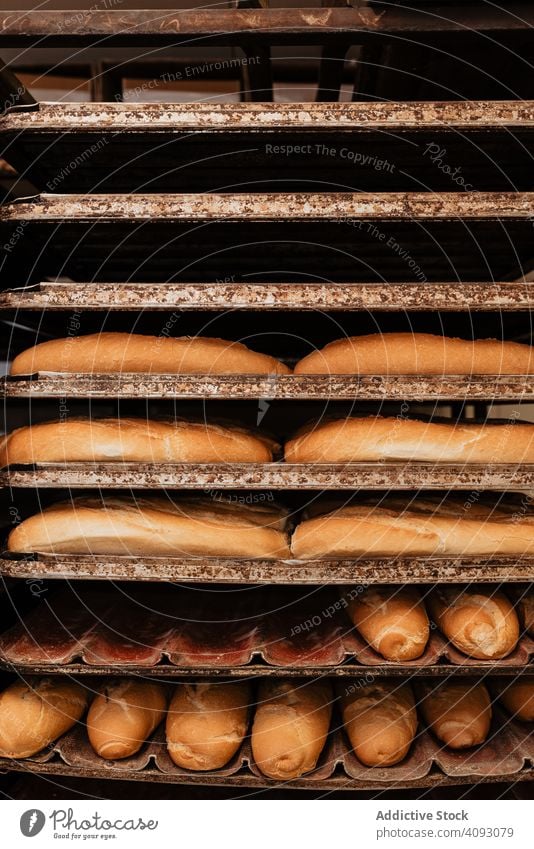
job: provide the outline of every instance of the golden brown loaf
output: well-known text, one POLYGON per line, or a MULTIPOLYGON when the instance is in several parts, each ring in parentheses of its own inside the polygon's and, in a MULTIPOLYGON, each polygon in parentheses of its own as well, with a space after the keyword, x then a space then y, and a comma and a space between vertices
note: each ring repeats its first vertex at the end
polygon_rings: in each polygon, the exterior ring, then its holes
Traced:
POLYGON ((0 694, 0 757, 22 758, 34 755, 70 729, 83 715, 87 706, 87 691, 76 683, 60 678, 31 679, 28 683, 18 680, 0 694))
POLYGON ((245 682, 234 682, 229 684, 210 683, 182 684, 177 685, 169 707, 166 725, 167 746, 170 757, 178 766, 196 771, 203 771, 219 769, 226 765, 240 748, 248 727, 248 712, 251 699, 250 687, 245 682))
POLYGON ((96 753, 106 759, 121 759, 135 754, 163 719, 167 702, 165 686, 158 683, 126 678, 106 682, 90 706, 86 721, 89 740, 96 753))
POLYGON ((206 337, 185 337, 151 336, 125 333, 106 332, 95 334, 57 339, 41 343, 24 351, 12 360, 11 375, 31 374, 39 372, 78 373, 149 373, 172 374, 286 374, 291 371, 285 364, 268 355, 252 351, 241 343, 206 337))
POLYGON ((523 629, 532 636, 534 636, 534 589, 530 588, 527 591, 521 592, 517 604, 518 609, 523 629))
POLYGON ((530 722, 534 721, 534 680, 531 678, 520 678, 509 684, 505 684, 499 698, 508 711, 521 720, 530 722))
POLYGON ((45 422, 14 430, 0 444, 0 466, 48 462, 119 461, 160 463, 181 463, 270 462, 277 447, 274 441, 239 428, 184 420, 168 421, 153 421, 133 418, 74 419, 57 422, 45 422))
POLYGON ((296 434, 285 446, 285 461, 293 463, 336 463, 413 460, 421 462, 502 463, 534 463, 534 425, 521 423, 495 424, 462 424, 436 423, 398 418, 367 417, 333 420, 308 425, 296 434))
POLYGON ((454 749, 468 748, 484 742, 490 730, 492 713, 489 693, 483 684, 468 680, 451 680, 425 685, 420 688, 422 698, 419 702, 420 711, 424 719, 441 742, 454 749))
POLYGON ((423 654, 429 638, 429 622, 424 605, 417 589, 409 587, 371 586, 349 600, 347 611, 354 625, 362 636, 372 648, 388 660, 401 662, 416 659, 423 654))
POLYGON ((251 742, 254 761, 261 772, 269 778, 287 780, 298 777, 314 769, 326 742, 331 718, 333 696, 329 681, 298 682, 281 679, 267 679, 260 682, 257 706, 252 727, 251 742))
POLYGON ((355 754, 362 763, 368 766, 388 767, 402 761, 407 754, 415 736, 418 722, 411 685, 386 680, 370 684, 359 682, 340 688, 342 716, 345 729, 355 754))
POLYGON ((109 497, 104 502, 98 498, 80 498, 54 505, 25 520, 9 534, 8 550, 20 552, 66 553, 81 554, 257 557, 271 559, 288 558, 289 550, 285 529, 286 517, 282 512, 268 506, 230 503, 208 498, 173 502, 162 497, 131 498, 109 497))
POLYGON ((366 503, 351 504, 334 511, 305 520, 298 525, 292 537, 292 554, 297 559, 328 557, 351 557, 363 555, 401 556, 456 555, 525 555, 534 552, 534 517, 528 513, 518 518, 502 509, 490 510, 479 504, 469 504, 470 509, 464 508, 463 504, 451 501, 438 504, 422 497, 409 500, 390 497, 381 499, 380 504, 366 503))
POLYGON ((486 660, 499 659, 507 656, 516 647, 520 632, 518 618, 512 605, 502 592, 490 587, 478 586, 472 589, 444 585, 435 589, 429 596, 428 605, 432 616, 445 637, 456 647, 471 657, 486 660))
POLYGON ((529 345, 488 339, 471 341, 422 333, 385 333, 342 338, 332 342, 321 350, 316 350, 302 359, 295 367, 294 374, 388 374, 392 375, 411 374, 530 374, 534 372, 534 351, 529 345))

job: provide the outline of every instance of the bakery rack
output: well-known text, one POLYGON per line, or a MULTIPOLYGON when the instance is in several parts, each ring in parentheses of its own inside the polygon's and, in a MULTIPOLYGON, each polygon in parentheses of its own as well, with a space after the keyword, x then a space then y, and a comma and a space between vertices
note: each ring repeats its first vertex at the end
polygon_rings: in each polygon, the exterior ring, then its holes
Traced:
MULTIPOLYGON (((6 201, 0 209, 0 243, 24 234, 3 258, 0 312, 14 330, 4 353, 21 350, 37 339, 66 335, 71 314, 83 317, 82 327, 128 329, 139 320, 162 324, 166 313, 179 312, 181 334, 201 320, 226 321, 231 335, 257 327, 264 333, 298 322, 314 341, 322 341, 330 316, 354 328, 367 321, 388 328, 402 319, 420 328, 437 319, 447 330, 492 327, 505 338, 531 340, 533 298, 529 274, 532 264, 534 101, 528 100, 522 68, 531 49, 534 3, 515 3, 501 9, 490 3, 324 3, 311 9, 271 8, 260 2, 204 11, 0 12, 0 51, 39 44, 43 48, 151 47, 157 58, 91 64, 93 103, 39 103, 9 68, 0 69, 1 94, 7 108, 0 122, 3 155, 17 173, 6 172, 6 201), (259 60, 240 74, 240 103, 126 103, 125 76, 158 75, 192 41, 206 49, 231 47, 259 60), (276 50, 295 43, 317 47, 315 103, 275 103, 276 50), (517 58, 502 74, 514 83, 497 100, 485 81, 466 73, 465 59, 484 43, 493 63, 509 51, 517 58), (448 163, 460 166, 464 184, 453 183, 427 152, 432 144, 446 150, 448 163), (426 71, 409 75, 405 47, 416 44, 426 71), (444 97, 436 69, 445 50, 453 83, 444 97), (272 147, 300 146, 307 150, 273 160, 272 147), (480 93, 466 100, 460 95, 462 80, 480 93), (335 103, 350 80, 353 102, 335 103), (401 249, 383 251, 390 237, 401 249), (399 68, 394 85, 387 68, 399 68)), ((266 635, 264 622, 253 632, 184 629, 158 635, 158 622, 146 622, 143 661, 107 628, 85 622, 71 641, 45 624, 66 579, 84 593, 110 578, 141 589, 166 581, 228 591, 249 584, 281 601, 283 594, 356 583, 523 582, 534 580, 533 558, 428 558, 293 562, 202 559, 6 555, 0 557, 7 598, 21 620, 0 637, 0 665, 5 673, 73 675, 92 682, 100 675, 126 673, 161 679, 290 675, 295 677, 389 675, 532 675, 533 640, 524 636, 512 657, 492 665, 465 660, 435 632, 421 663, 392 667, 328 619, 314 648, 287 638, 288 622, 281 617, 266 635), (26 587, 40 581, 51 597, 34 606, 26 587), (41 640, 20 642, 33 621, 41 640)), ((6 417, 16 425, 53 416, 63 398, 97 411, 174 408, 175 401, 254 409, 261 400, 287 411, 323 402, 386 407, 440 405, 459 418, 471 408, 533 401, 534 382, 522 376, 317 378, 313 376, 241 377, 38 374, 2 382, 6 417)), ((430 464, 358 464, 336 467, 272 464, 260 466, 160 466, 103 463, 18 467, 0 471, 1 494, 12 517, 61 489, 157 489, 275 490, 282 497, 296 490, 419 489, 532 493, 532 467, 497 464, 483 467, 430 464)), ((358 769, 340 736, 334 734, 316 772, 284 787, 332 790, 414 788, 533 781, 533 742, 517 724, 503 721, 503 727, 473 757, 451 757, 423 734, 409 760, 393 771, 358 769)), ((226 770, 201 777, 170 766, 157 734, 139 756, 123 764, 103 767, 77 731, 29 762, 0 763, 3 770, 135 781, 269 788, 275 785, 255 770, 247 745, 226 770)), ((297 354, 277 338, 280 355, 289 361, 297 354)), ((124 611, 119 633, 127 636, 130 621, 124 611)))

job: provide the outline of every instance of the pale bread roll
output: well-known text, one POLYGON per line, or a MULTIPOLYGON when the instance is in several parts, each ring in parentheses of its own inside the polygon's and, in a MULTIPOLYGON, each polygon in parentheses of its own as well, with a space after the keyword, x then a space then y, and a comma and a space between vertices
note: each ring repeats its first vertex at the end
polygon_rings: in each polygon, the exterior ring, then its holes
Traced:
POLYGON ((169 707, 166 725, 167 748, 171 758, 178 766, 195 771, 208 771, 224 767, 238 751, 247 732, 248 716, 251 694, 248 684, 244 682, 220 683, 177 684, 169 707))
POLYGON ((46 341, 24 351, 13 359, 10 373, 14 375, 31 374, 40 372, 75 373, 122 373, 195 374, 288 374, 291 370, 283 363, 271 356, 253 351, 241 343, 206 337, 185 337, 151 336, 136 334, 112 332, 104 332, 83 336, 74 336, 46 341))
POLYGON ((90 706, 86 721, 88 737, 92 747, 100 757, 110 760, 126 758, 136 753, 163 719, 167 704, 165 685, 153 682, 125 678, 106 682, 90 706))
POLYGON ((135 418, 81 419, 74 418, 58 422, 46 422, 13 430, 0 444, 0 466, 52 462, 119 461, 159 463, 211 463, 242 462, 259 463, 272 461, 277 445, 273 440, 240 428, 184 420, 168 421, 153 421, 135 418))
POLYGON ((435 503, 420 497, 408 501, 398 498, 383 498, 380 505, 369 503, 352 504, 337 510, 302 521, 296 528, 292 537, 292 554, 297 559, 309 559, 325 557, 348 558, 365 555, 372 556, 411 556, 440 555, 461 556, 526 555, 534 553, 534 517, 530 514, 516 516, 501 509, 489 510, 478 504, 468 505, 473 509, 464 509, 461 504, 452 502, 435 503))
POLYGON ((413 695, 410 685, 387 680, 369 684, 357 681, 351 686, 340 687, 342 717, 346 732, 355 753, 359 760, 367 766, 388 767, 400 762, 406 757, 415 737, 418 722, 413 695))
POLYGON ((485 741, 490 730, 492 713, 490 696, 484 684, 468 680, 449 679, 448 681, 424 685, 419 688, 422 695, 419 705, 421 714, 428 725, 441 742, 454 749, 461 749, 479 745, 485 741))
POLYGON ((373 586, 365 589, 360 593, 349 599, 347 612, 357 630, 372 648, 388 660, 398 662, 413 660, 420 657, 425 650, 429 637, 429 622, 424 605, 417 589, 409 587, 373 586))
POLYGON ((289 548, 285 530, 286 517, 281 511, 258 505, 228 503, 209 498, 172 502, 160 497, 131 498, 109 497, 103 501, 97 498, 80 498, 54 505, 27 519, 10 532, 7 549, 18 552, 30 552, 80 554, 254 557, 270 559, 288 558, 289 548))
POLYGON ((261 772, 269 778, 284 780, 294 779, 314 769, 326 742, 331 720, 333 695, 329 681, 316 681, 304 683, 280 679, 267 679, 260 682, 257 704, 251 734, 251 744, 255 763, 261 772))
POLYGON ((411 460, 419 462, 498 463, 534 463, 534 425, 516 422, 504 424, 435 423, 399 418, 368 417, 364 418, 348 418, 309 424, 285 444, 285 461, 292 463, 338 463, 411 460))
POLYGON ((21 758, 29 757, 37 753, 71 728, 83 715, 87 706, 87 691, 77 683, 61 678, 31 679, 28 683, 18 680, 0 694, 0 757, 21 758))
POLYGON ((501 591, 479 585, 473 589, 444 585, 438 587, 429 595, 428 602, 429 611, 442 632, 451 643, 470 657, 485 660, 505 658, 516 647, 520 634, 519 621, 513 606, 501 591))
POLYGON ((530 722, 534 722, 534 679, 524 677, 505 685, 499 697, 507 710, 516 717, 524 721, 530 722))
POLYGON ((314 351, 298 362, 294 370, 294 374, 348 374, 391 375, 414 374, 530 374, 534 372, 534 356, 532 347, 524 344, 487 339, 472 341, 429 334, 428 333, 407 333, 374 334, 343 338, 332 342, 322 349, 314 351))

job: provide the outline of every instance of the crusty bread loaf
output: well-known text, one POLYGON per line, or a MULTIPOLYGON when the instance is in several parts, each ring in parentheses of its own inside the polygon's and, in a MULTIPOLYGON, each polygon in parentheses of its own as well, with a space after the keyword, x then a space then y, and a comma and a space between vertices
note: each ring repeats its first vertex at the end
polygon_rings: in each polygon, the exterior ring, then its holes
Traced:
POLYGON ((471 589, 449 585, 441 585, 432 591, 428 599, 428 605, 432 616, 445 637, 456 647, 471 657, 484 660, 500 659, 508 655, 516 647, 520 632, 518 619, 513 606, 501 591, 491 587, 477 586, 471 589))
POLYGON ((161 463, 181 463, 270 462, 278 446, 273 440, 240 428, 185 420, 167 421, 155 421, 134 418, 82 419, 73 418, 58 422, 45 422, 15 430, 0 442, 0 466, 48 462, 119 461, 161 463))
POLYGON ((407 754, 415 736, 418 722, 411 685, 395 681, 384 680, 369 684, 357 681, 350 685, 340 685, 341 707, 344 726, 354 752, 364 765, 385 767, 391 766, 403 760, 407 754))
POLYGON ((444 682, 426 683, 418 688, 420 714, 441 742, 454 749, 468 748, 483 743, 489 733, 492 714, 490 696, 484 684, 471 680, 450 679, 444 682))
POLYGON ((0 756, 11 758, 22 758, 34 755, 70 729, 83 715, 87 706, 87 691, 77 683, 61 678, 30 679, 27 683, 19 679, 0 694, 0 756))
POLYGON ((286 515, 276 509, 254 505, 230 503, 208 498, 171 501, 160 497, 133 498, 111 497, 102 500, 96 497, 76 499, 56 504, 25 520, 10 532, 7 549, 18 552, 29 552, 87 554, 256 557, 269 559, 288 558, 289 550, 285 527, 286 515))
POLYGON ((471 341, 423 333, 381 333, 335 340, 322 349, 314 351, 298 362, 294 370, 295 374, 388 374, 392 375, 411 374, 530 374, 534 372, 534 356, 532 346, 511 342, 504 342, 492 339, 471 341))
POLYGON ((252 751, 256 765, 263 774, 270 778, 285 780, 296 778, 314 769, 326 742, 331 718, 333 696, 329 681, 298 682, 281 679, 267 679, 260 683, 251 736, 252 751))
POLYGON ((167 703, 165 686, 154 682, 123 678, 106 682, 90 706, 86 721, 89 740, 93 748, 98 755, 108 760, 129 757, 138 751, 164 717, 167 703))
POLYGON ((251 693, 248 684, 243 682, 231 683, 201 683, 177 685, 169 707, 166 725, 167 746, 170 757, 178 766, 195 771, 215 770, 224 767, 239 749, 247 731, 249 706, 251 701, 251 693))
POLYGON ((534 552, 534 518, 531 513, 516 516, 501 509, 490 510, 479 504, 469 504, 470 509, 464 508, 461 503, 445 501, 439 504, 423 498, 412 499, 385 498, 378 504, 362 502, 302 521, 296 528, 292 538, 292 553, 296 559, 308 559, 325 557, 388 556, 461 555, 465 556, 526 555, 534 552))
POLYGON ((347 612, 356 628, 369 645, 388 660, 401 662, 416 659, 423 654, 429 638, 429 621, 419 591, 410 587, 372 586, 353 596, 349 593, 347 612))
POLYGON ((517 603, 517 607, 523 629, 532 636, 534 636, 534 590, 531 586, 528 590, 520 592, 517 603))
POLYGON ((11 375, 31 374, 39 372, 76 373, 150 373, 173 374, 286 374, 291 371, 285 364, 268 355, 252 351, 241 343, 206 337, 184 337, 152 336, 126 333, 105 332, 83 336, 75 336, 46 341, 24 351, 12 360, 11 375))
POLYGON ((422 462, 495 463, 534 463, 534 425, 516 422, 507 424, 437 423, 399 418, 368 417, 333 420, 310 424, 300 430, 285 446, 285 461, 292 463, 337 463, 410 460, 422 462))
POLYGON ((530 722, 534 721, 534 679, 523 677, 516 680, 509 684, 507 682, 503 687, 500 693, 500 700, 509 712, 521 720, 530 722))

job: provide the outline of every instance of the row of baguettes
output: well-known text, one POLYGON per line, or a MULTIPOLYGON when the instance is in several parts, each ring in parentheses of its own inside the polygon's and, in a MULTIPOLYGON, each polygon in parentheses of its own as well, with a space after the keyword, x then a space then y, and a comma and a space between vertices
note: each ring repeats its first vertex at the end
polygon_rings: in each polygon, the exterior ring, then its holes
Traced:
POLYGON ((489 506, 472 498, 465 501, 389 495, 360 501, 332 509, 332 502, 312 499, 303 519, 290 534, 290 511, 270 502, 270 492, 252 495, 248 504, 246 496, 216 495, 172 500, 165 496, 121 497, 80 497, 53 505, 24 520, 9 533, 7 547, 10 552, 29 553, 252 558, 277 560, 352 559, 357 557, 438 556, 525 556, 534 554, 534 516, 529 504, 489 506))
MULTIPOLYGON (((109 461, 163 463, 271 463, 281 449, 278 443, 266 435, 236 426, 184 420, 152 420, 137 418, 72 418, 59 421, 45 422, 17 429, 0 441, 0 466, 50 462, 96 462, 109 461)), ((339 463, 410 460, 419 462, 468 463, 534 463, 534 425, 512 419, 505 424, 451 423, 429 422, 405 418, 371 416, 321 420, 307 425, 284 445, 284 460, 290 463, 339 463)))
MULTIPOLYGON (((302 683, 283 679, 262 680, 255 697, 248 682, 176 684, 172 689, 160 683, 126 678, 107 681, 91 702, 86 719, 88 738, 96 754, 107 760, 125 759, 137 752, 166 715, 166 749, 176 765, 196 772, 223 768, 239 750, 250 726, 251 746, 256 765, 267 777, 289 780, 315 769, 332 724, 332 712, 336 696, 328 679, 302 683)), ((354 753, 367 766, 390 766, 403 760, 416 737, 420 716, 441 743, 454 749, 466 749, 483 743, 489 734, 492 716, 492 701, 484 682, 450 679, 438 682, 427 680, 415 682, 415 694, 408 682, 384 680, 374 684, 362 680, 337 685, 342 722, 354 753)), ((83 719, 90 698, 87 690, 77 683, 58 678, 14 683, 0 694, 0 756, 12 758, 31 757, 83 719)), ((495 685, 496 694, 510 713, 523 721, 534 721, 534 679, 523 678, 495 685)))
MULTIPOLYGON (((206 337, 158 337, 124 333, 104 332, 99 334, 50 340, 29 348, 14 358, 11 368, 12 376, 44 372, 73 373, 112 373, 223 374, 288 374, 292 371, 287 365, 271 356, 253 351, 241 343, 206 337)), ((293 369, 296 374, 534 374, 534 349, 529 345, 492 339, 466 340, 423 333, 379 333, 339 339, 301 359, 293 369)))

